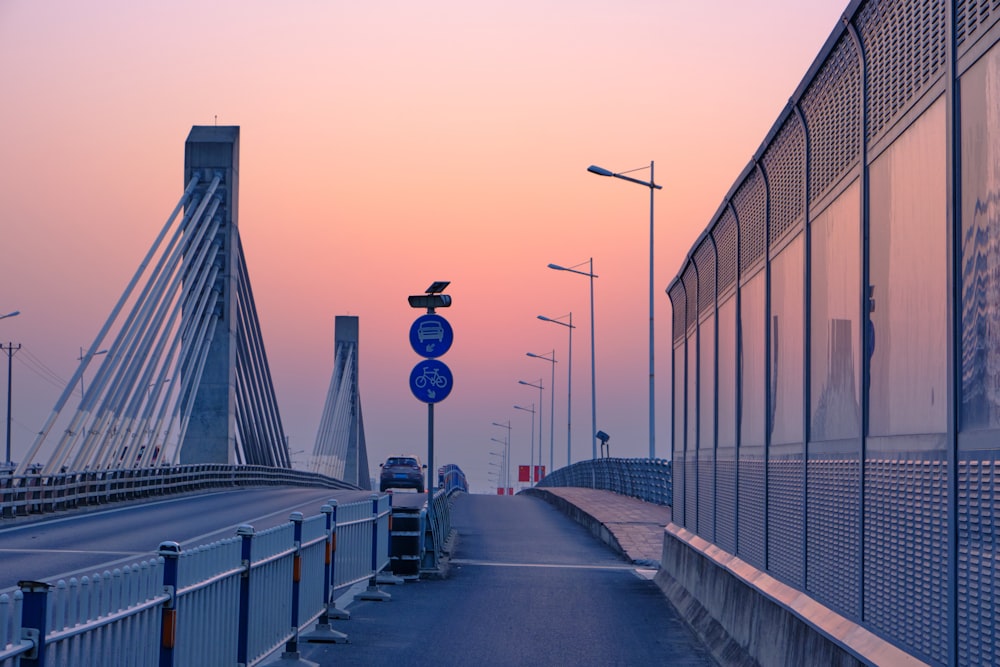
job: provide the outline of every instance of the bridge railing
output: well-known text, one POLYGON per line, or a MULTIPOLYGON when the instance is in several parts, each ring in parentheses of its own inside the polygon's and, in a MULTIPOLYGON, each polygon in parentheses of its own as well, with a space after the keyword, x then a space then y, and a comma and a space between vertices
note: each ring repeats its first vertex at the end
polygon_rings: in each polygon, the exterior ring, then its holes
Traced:
POLYGON ((552 472, 538 483, 538 487, 580 487, 606 490, 661 505, 672 505, 672 464, 670 460, 642 458, 603 458, 578 462, 552 472))
POLYGON ((316 473, 262 466, 242 466, 218 464, 163 466, 151 468, 95 470, 59 473, 51 475, 31 474, 18 476, 0 474, 0 519, 36 513, 44 513, 126 500, 215 488, 250 486, 285 485, 315 486, 329 488, 354 489, 354 485, 316 473))
POLYGON ((306 518, 294 512, 289 523, 256 533, 251 525, 240 526, 237 536, 185 551, 172 541, 161 544, 158 557, 112 571, 55 583, 21 582, 21 590, 0 596, 0 667, 13 667, 28 659, 33 664, 91 665, 99 655, 101 665, 181 665, 258 664, 282 645, 293 652, 297 648, 300 630, 329 613, 338 592, 373 576, 388 565, 389 497, 375 495, 370 499, 337 506, 335 501, 323 508, 323 514, 306 518))

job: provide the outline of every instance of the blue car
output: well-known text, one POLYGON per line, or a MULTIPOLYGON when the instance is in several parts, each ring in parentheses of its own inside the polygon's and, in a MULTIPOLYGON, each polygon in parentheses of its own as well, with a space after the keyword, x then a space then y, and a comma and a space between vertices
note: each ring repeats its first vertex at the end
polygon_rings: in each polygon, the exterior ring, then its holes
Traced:
POLYGON ((414 456, 394 456, 388 458, 385 463, 379 465, 382 469, 380 477, 380 491, 384 492, 391 488, 413 488, 419 493, 423 493, 425 489, 423 469, 427 466, 422 466, 418 458, 414 456))

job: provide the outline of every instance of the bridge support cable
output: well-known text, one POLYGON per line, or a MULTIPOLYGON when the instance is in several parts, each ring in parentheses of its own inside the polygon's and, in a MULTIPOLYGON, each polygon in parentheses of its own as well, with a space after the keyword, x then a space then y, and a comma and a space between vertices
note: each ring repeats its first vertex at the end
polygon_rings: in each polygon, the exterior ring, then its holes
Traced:
POLYGON ((237 291, 238 319, 237 323, 238 359, 237 394, 244 394, 244 403, 251 408, 250 423, 257 427, 237 436, 245 445, 250 437, 259 438, 253 450, 257 452, 255 458, 246 460, 248 464, 288 468, 291 464, 270 371, 264 346, 242 243, 237 240, 238 261, 237 291))
POLYGON ((237 223, 239 127, 193 127, 185 146, 186 189, 96 338, 16 472, 22 476, 36 460, 46 459, 41 471, 46 476, 65 470, 151 467, 165 463, 241 463, 288 469, 291 465, 237 223), (68 407, 74 390, 89 362, 111 337, 106 355, 76 406, 68 407), (60 434, 48 453, 45 441, 52 432, 60 434))
MULTIPOLYGON (((84 419, 95 414, 97 428, 90 428, 85 442, 74 461, 74 466, 107 467, 113 464, 109 454, 120 450, 134 435, 133 426, 140 405, 149 400, 154 372, 158 372, 163 384, 168 370, 160 365, 164 345, 175 333, 177 317, 186 300, 183 296, 184 283, 205 285, 206 280, 197 278, 199 272, 211 271, 211 264, 207 261, 211 245, 203 242, 220 223, 213 217, 220 201, 213 196, 211 203, 206 198, 201 201, 194 216, 177 230, 185 236, 183 240, 168 247, 169 255, 158 274, 152 276, 141 300, 137 302, 119 334, 89 391, 83 398, 80 411, 84 419), (201 225, 198 233, 192 235, 184 232, 193 225, 197 225, 206 213, 214 222, 210 225, 201 225), (87 409, 99 401, 99 406, 94 410, 87 409)), ((80 432, 67 433, 49 464, 54 470, 64 463, 63 452, 67 452, 74 446, 80 432)))
POLYGON ((23 475, 29 465, 33 464, 38 453, 67 403, 84 372, 103 342, 154 257, 161 243, 175 223, 177 217, 187 204, 200 180, 200 174, 194 174, 188 182, 184 192, 166 221, 152 246, 143 259, 118 302, 116 303, 93 343, 83 357, 81 363, 58 399, 31 446, 15 471, 14 475, 23 475))
MULTIPOLYGON (((160 298, 150 299, 143 314, 138 319, 127 350, 115 357, 122 361, 110 383, 100 414, 107 415, 113 420, 114 437, 104 440, 96 455, 98 467, 114 466, 116 460, 122 459, 137 435, 136 424, 145 412, 153 409, 152 392, 167 381, 168 366, 162 363, 164 349, 169 341, 176 340, 176 321, 188 299, 179 294, 183 283, 189 281, 204 288, 208 274, 214 269, 206 260, 211 245, 205 244, 196 254, 195 260, 182 271, 177 271, 168 283, 159 285, 155 292, 160 298), (153 382, 154 375, 158 375, 158 382, 153 382), (196 275, 203 271, 201 278, 196 275)), ((216 218, 208 229, 212 231, 218 228, 219 222, 216 218)), ((193 240, 198 244, 205 236, 200 234, 193 240)), ((208 213, 213 213, 218 204, 216 200, 208 213)))

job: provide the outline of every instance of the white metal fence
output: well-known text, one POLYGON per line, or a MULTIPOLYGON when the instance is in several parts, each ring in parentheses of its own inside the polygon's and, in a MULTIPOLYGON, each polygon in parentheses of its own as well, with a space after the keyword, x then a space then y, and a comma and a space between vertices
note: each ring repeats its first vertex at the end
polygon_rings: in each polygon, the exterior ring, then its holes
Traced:
POLYGON ((290 522, 258 533, 249 525, 240 526, 236 537, 186 550, 171 541, 162 543, 157 557, 114 571, 55 583, 23 582, 13 595, 0 595, 0 667, 44 666, 109 667, 255 665, 283 644, 288 651, 296 651, 300 630, 330 612, 337 593, 374 575, 388 565, 390 497, 375 494, 369 499, 339 506, 333 500, 317 515, 306 518, 293 512, 290 522))

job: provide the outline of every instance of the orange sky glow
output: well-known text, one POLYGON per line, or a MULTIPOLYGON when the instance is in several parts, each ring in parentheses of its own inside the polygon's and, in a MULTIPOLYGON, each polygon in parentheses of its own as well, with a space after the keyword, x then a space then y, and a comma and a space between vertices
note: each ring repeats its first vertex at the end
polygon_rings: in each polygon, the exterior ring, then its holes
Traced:
POLYGON ((544 464, 549 461, 549 365, 524 354, 556 351, 555 467, 566 463, 566 330, 535 318, 573 313, 573 461, 591 457, 588 280, 545 268, 594 260, 598 399, 597 427, 609 433, 612 456, 648 454, 648 189, 586 173, 591 163, 622 172, 656 162, 655 261, 657 456, 670 458, 670 302, 663 291, 808 69, 847 6, 846 0, 719 2, 551 0, 330 2, 317 0, 136 3, 129 0, 5 0, 0 7, 0 314, 20 309, 21 315, 0 322, 0 341, 20 343, 57 377, 45 377, 14 355, 12 430, 14 460, 27 449, 76 365, 80 347, 88 347, 183 190, 183 144, 192 124, 241 126, 240 229, 280 409, 292 451, 312 450, 333 365, 333 317, 359 315, 362 400, 371 468, 390 454, 426 451, 426 408, 408 392, 408 374, 418 359, 406 341, 415 312, 405 300, 437 280, 450 280, 455 345, 444 359, 455 375, 455 390, 436 410, 435 463, 456 463, 468 474, 473 491, 489 492, 490 438, 504 436, 490 422, 512 420, 512 465, 528 463, 530 415, 511 408, 538 401, 538 392, 517 382, 544 380, 544 464))

